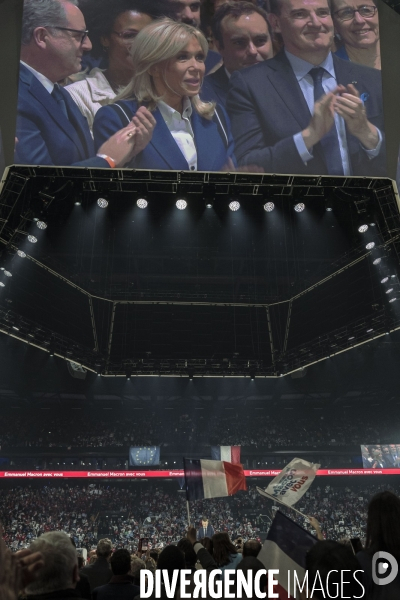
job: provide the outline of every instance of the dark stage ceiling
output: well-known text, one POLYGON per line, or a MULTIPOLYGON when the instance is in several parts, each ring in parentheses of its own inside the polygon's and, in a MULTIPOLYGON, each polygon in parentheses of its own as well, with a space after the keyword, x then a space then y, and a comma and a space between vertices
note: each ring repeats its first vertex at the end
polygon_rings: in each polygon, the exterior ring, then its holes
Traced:
POLYGON ((287 374, 397 329, 400 325, 399 250, 400 227, 399 206, 390 179, 279 176, 255 174, 219 174, 13 166, 6 172, 0 197, 0 243, 2 247, 0 285, 0 331, 104 375, 268 376, 287 374), (174 202, 185 197, 188 207, 179 211, 174 202), (135 205, 138 198, 146 198, 149 204, 144 210, 135 205), (239 210, 232 212, 228 205, 233 199, 240 203, 239 210), (303 202, 306 210, 297 214, 293 205, 303 202), (99 208, 97 198, 107 198, 108 207, 99 208), (264 211, 266 201, 274 204, 273 212, 264 211), (37 218, 48 225, 43 231, 37 227, 37 218), (358 233, 359 224, 368 224, 366 233, 358 233), (28 236, 33 234, 38 242, 30 243, 28 236))

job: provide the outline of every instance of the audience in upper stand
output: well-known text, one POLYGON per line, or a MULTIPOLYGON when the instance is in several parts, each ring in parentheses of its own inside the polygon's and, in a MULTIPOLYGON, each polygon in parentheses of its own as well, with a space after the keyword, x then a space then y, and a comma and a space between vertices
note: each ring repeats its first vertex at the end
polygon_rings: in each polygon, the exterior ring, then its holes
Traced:
POLYGON ((150 23, 153 19, 168 15, 168 4, 161 0, 94 0, 90 0, 83 5, 82 9, 92 44, 91 57, 104 60, 104 69, 95 66, 90 72, 78 74, 80 80, 65 88, 71 95, 81 112, 85 116, 92 131, 95 114, 100 107, 110 103, 121 90, 131 82, 134 71, 134 66, 130 52, 132 42, 141 29, 150 23))
MULTIPOLYGON (((229 417, 218 414, 218 418, 203 418, 197 415, 174 414, 170 418, 160 417, 160 412, 135 411, 134 416, 129 411, 111 413, 106 420, 101 414, 90 413, 90 431, 86 425, 86 416, 78 420, 68 411, 32 411, 23 416, 3 411, 0 417, 0 449, 21 448, 96 448, 162 445, 168 447, 175 444, 188 445, 238 445, 259 448, 260 452, 285 446, 309 447, 358 445, 365 444, 392 444, 398 440, 398 413, 393 409, 374 416, 373 422, 368 413, 335 411, 310 411, 305 415, 303 411, 294 410, 270 414, 266 411, 251 411, 247 415, 232 410, 229 417)), ((400 454, 400 445, 389 449, 396 463, 400 454)), ((370 456, 366 447, 365 456, 370 456)), ((372 466, 372 462, 364 466, 372 466)))
POLYGON ((206 40, 200 31, 189 25, 165 19, 149 25, 140 32, 132 43, 131 53, 135 69, 131 82, 117 98, 115 103, 101 108, 96 115, 94 125, 95 148, 101 147, 107 139, 130 122, 135 114, 143 109, 151 111, 155 125, 147 143, 127 166, 143 169, 164 169, 214 171, 229 170, 234 167, 233 142, 228 121, 223 108, 201 101, 199 95, 205 72, 205 59, 208 49, 206 40))
POLYGON ((201 94, 204 99, 215 101, 220 105, 225 106, 228 93, 230 76, 233 72, 273 57, 274 52, 271 27, 268 21, 267 14, 264 10, 249 2, 240 1, 232 3, 223 3, 214 15, 212 26, 214 43, 222 57, 223 63, 218 69, 205 78, 201 94))

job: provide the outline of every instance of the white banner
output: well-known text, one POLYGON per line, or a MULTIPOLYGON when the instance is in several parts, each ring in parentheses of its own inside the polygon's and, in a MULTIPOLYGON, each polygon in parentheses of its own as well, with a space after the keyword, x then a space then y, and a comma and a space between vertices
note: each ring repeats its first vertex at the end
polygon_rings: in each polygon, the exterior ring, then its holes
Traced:
POLYGON ((320 464, 310 463, 302 459, 295 458, 282 470, 280 474, 276 476, 264 491, 257 487, 259 493, 271 499, 275 499, 289 506, 293 506, 304 494, 309 488, 315 477, 320 464))

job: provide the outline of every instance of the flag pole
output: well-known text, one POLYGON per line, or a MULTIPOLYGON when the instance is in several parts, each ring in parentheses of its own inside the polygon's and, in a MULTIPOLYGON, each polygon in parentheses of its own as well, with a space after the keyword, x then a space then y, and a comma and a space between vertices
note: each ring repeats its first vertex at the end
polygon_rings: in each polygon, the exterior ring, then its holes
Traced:
POLYGON ((286 507, 296 512, 305 518, 308 519, 309 517, 292 506, 291 506, 276 498, 270 495, 259 487, 257 487, 257 489, 261 495, 262 495, 272 500, 277 502, 286 507))
POLYGON ((189 502, 187 499, 186 503, 187 511, 188 527, 190 527, 190 519, 189 506, 189 502))

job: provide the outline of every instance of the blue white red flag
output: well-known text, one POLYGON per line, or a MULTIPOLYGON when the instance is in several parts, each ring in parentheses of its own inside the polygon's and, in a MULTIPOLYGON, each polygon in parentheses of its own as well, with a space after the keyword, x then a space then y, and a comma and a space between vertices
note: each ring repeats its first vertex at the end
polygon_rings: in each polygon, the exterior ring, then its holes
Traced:
POLYGON ((240 464, 240 454, 241 446, 211 446, 211 459, 213 460, 224 461, 229 462, 233 464, 240 464))
POLYGON ((267 570, 275 569, 279 572, 272 577, 278 582, 274 588, 274 592, 279 594, 279 600, 287 600, 299 597, 299 588, 296 583, 297 593, 294 591, 296 582, 302 583, 306 570, 305 560, 307 552, 311 549, 318 540, 308 532, 281 512, 277 511, 263 546, 257 558, 261 561, 267 570))
POLYGON ((184 459, 184 464, 186 491, 187 500, 189 501, 201 499, 230 496, 241 490, 247 490, 245 477, 242 464, 233 464, 229 462, 198 459, 184 459))

